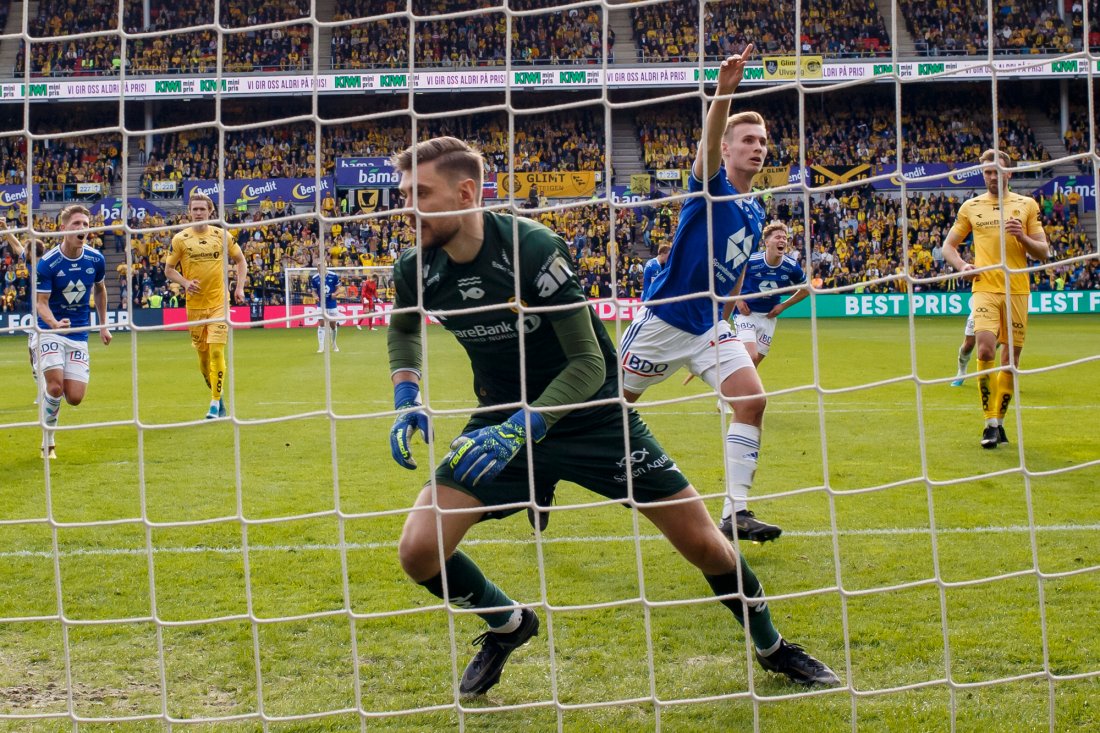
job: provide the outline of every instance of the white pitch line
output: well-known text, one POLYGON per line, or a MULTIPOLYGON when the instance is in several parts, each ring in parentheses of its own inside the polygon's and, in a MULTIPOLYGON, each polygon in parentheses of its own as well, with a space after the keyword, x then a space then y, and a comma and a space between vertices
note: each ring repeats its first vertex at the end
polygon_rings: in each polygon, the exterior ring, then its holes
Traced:
MULTIPOLYGON (((891 536, 932 534, 930 528, 875 528, 838 531, 838 536, 891 536)), ((58 557, 109 556, 145 556, 145 548, 99 548, 61 551, 58 557)), ((153 554, 194 554, 207 553, 233 555, 242 553, 241 547, 194 546, 194 547, 153 547, 153 554)), ((270 552, 339 551, 342 546, 333 544, 309 544, 305 545, 250 545, 249 552, 270 552)), ((971 527, 937 529, 937 534, 1026 533, 1031 529, 1026 525, 971 527)), ((541 540, 545 544, 633 542, 633 536, 545 537, 541 540)), ((1079 524, 1036 525, 1037 532, 1079 532, 1100 531, 1100 523, 1079 524)), ((485 538, 465 540, 462 546, 514 545, 521 546, 536 544, 536 539, 485 538)), ((397 540, 381 542, 346 543, 343 547, 350 551, 397 548, 397 540)), ((0 552, 0 558, 52 558, 54 553, 46 551, 18 550, 0 552)), ((785 531, 782 537, 832 537, 832 532, 825 530, 785 531)), ((664 539, 662 534, 638 536, 641 541, 659 541, 664 539)))

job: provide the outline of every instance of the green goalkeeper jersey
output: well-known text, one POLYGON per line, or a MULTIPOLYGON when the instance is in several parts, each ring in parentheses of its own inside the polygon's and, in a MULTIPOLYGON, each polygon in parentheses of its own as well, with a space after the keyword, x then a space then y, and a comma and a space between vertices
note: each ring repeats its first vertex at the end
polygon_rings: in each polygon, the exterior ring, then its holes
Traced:
MULTIPOLYGON (((480 406, 522 402, 550 406, 611 397, 617 395, 617 362, 613 343, 588 302, 570 264, 570 256, 562 237, 538 222, 505 214, 484 212, 484 244, 472 263, 454 263, 441 248, 421 251, 422 263, 418 271, 417 249, 406 250, 394 266, 395 309, 418 307, 418 289, 423 291, 423 309, 437 320, 460 341, 471 361, 476 399, 480 406), (567 367, 569 360, 553 324, 577 315, 577 308, 586 309, 603 359, 603 381, 594 394, 588 390, 573 391, 560 379, 552 394, 543 392, 567 367), (558 310, 521 314, 515 308, 516 299, 529 307, 574 305, 558 310), (521 348, 524 359, 525 379, 521 379, 521 348), (476 312, 454 312, 477 308, 476 312)), ((419 335, 420 314, 412 312, 391 316, 391 370, 419 369, 419 350, 395 349, 394 331, 405 346, 419 335)), ((569 418, 589 417, 595 411, 621 411, 615 405, 573 410, 569 418)))

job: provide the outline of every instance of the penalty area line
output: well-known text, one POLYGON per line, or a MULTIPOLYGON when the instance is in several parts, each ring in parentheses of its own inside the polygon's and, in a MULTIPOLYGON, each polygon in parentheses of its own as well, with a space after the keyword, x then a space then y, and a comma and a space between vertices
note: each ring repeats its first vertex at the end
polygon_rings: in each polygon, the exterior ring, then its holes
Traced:
MULTIPOLYGON (((396 539, 377 542, 352 542, 343 544, 269 545, 249 545, 249 552, 333 552, 343 548, 350 551, 396 549, 396 539)), ((869 528, 837 531, 839 537, 856 537, 931 535, 930 528, 913 527, 909 528, 869 528)), ((942 528, 937 530, 937 535, 1027 533, 1031 529, 1025 525, 987 526, 971 528, 942 528)), ((206 553, 219 554, 241 554, 241 547, 201 546, 187 547, 153 547, 152 554, 179 555, 206 553)), ((57 554, 61 557, 146 555, 146 548, 96 548, 63 550, 57 554)), ((542 544, 599 543, 633 542, 634 536, 599 536, 543 537, 542 544)), ((536 540, 532 537, 526 539, 504 538, 467 539, 462 546, 523 546, 536 544, 536 540)), ((1100 523, 1080 524, 1035 525, 1036 532, 1081 532, 1100 531, 1100 523)), ((53 558, 53 552, 38 550, 0 551, 0 558, 53 558)), ((816 538, 831 537, 833 532, 825 530, 808 530, 804 531, 784 531, 783 538, 816 538)), ((638 536, 639 541, 661 541, 665 538, 658 533, 638 536)))

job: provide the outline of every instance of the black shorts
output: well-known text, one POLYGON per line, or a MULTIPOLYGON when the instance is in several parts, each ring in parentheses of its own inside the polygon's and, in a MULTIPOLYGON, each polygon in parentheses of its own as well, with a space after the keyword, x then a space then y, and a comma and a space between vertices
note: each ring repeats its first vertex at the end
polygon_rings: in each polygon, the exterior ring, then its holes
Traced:
MULTIPOLYGON (((493 482, 471 488, 463 486, 454 478, 452 470, 445 459, 436 469, 435 478, 438 483, 460 490, 476 498, 489 507, 535 500, 541 506, 548 506, 558 480, 570 481, 609 499, 620 500, 632 498, 639 503, 658 501, 674 495, 691 485, 635 410, 628 410, 628 442, 624 440, 624 424, 621 409, 611 408, 589 418, 567 418, 562 430, 552 429, 544 440, 533 447, 534 465, 534 491, 529 481, 528 466, 528 447, 523 448, 493 482), (633 474, 632 485, 628 487, 627 473, 633 474)), ((503 422, 512 412, 494 412, 475 415, 464 427, 463 434, 503 422)), ((487 512, 484 519, 503 518, 524 508, 517 507, 487 512)))

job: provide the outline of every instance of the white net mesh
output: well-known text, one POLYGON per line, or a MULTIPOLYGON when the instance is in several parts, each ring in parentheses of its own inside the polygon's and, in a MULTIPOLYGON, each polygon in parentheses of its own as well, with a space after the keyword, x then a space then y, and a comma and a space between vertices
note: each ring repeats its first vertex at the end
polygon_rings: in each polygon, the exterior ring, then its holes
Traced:
MULTIPOLYGON (((0 485, 0 727, 23 730, 206 726, 220 730, 516 728, 551 729, 1092 729, 1099 726, 1097 625, 1100 441, 1091 425, 1100 366, 1094 2, 1051 8, 1032 1, 947 9, 927 3, 507 3, 70 3, 11 4, 2 31, 3 199, 9 230, 56 244, 56 212, 73 201, 92 204, 93 243, 108 256, 108 319, 134 325, 103 349, 92 329, 92 377, 84 403, 61 406, 57 460, 39 458, 43 421, 22 337, 0 337, 0 438, 5 465, 0 485), (839 673, 840 688, 805 691, 761 670, 732 620, 688 564, 641 518, 571 484, 560 484, 547 530, 533 533, 520 517, 477 526, 461 545, 504 591, 542 616, 542 634, 515 654, 488 698, 461 699, 457 686, 481 625, 468 609, 437 601, 401 573, 396 544, 416 490, 472 409, 468 358, 425 313, 425 398, 438 438, 415 474, 394 467, 385 442, 394 414, 383 334, 341 335, 341 353, 314 354, 311 332, 296 329, 310 305, 305 282, 321 260, 350 287, 378 274, 379 308, 392 301, 392 256, 415 241, 389 199, 395 176, 384 160, 413 141, 448 133, 477 143, 488 158, 488 202, 543 221, 568 240, 582 284, 617 342, 636 309, 643 262, 672 238, 718 59, 749 41, 760 48, 732 107, 763 112, 771 139, 762 196, 770 218, 785 219, 813 290, 800 318, 780 319, 776 345, 760 370, 770 403, 750 509, 785 528, 777 543, 739 546, 763 582, 777 627, 839 673), (1009 445, 981 452, 973 364, 964 390, 950 390, 969 294, 936 254, 963 201, 983 188, 974 161, 985 147, 1008 149, 1017 161, 1013 189, 1037 197, 1054 258, 1029 265, 1032 320, 1006 423, 1009 445), (217 220, 245 250, 252 308, 231 311, 225 420, 201 420, 208 396, 181 331, 187 320, 162 276, 171 236, 185 224, 180 196, 198 187, 218 202, 217 220)), ((638 410, 717 515, 724 492, 724 422, 706 388, 674 379, 649 392, 638 410)), ((4 329, 31 329, 32 278, 13 257, 3 265, 4 329)), ((345 295, 345 316, 363 300, 345 295)))

